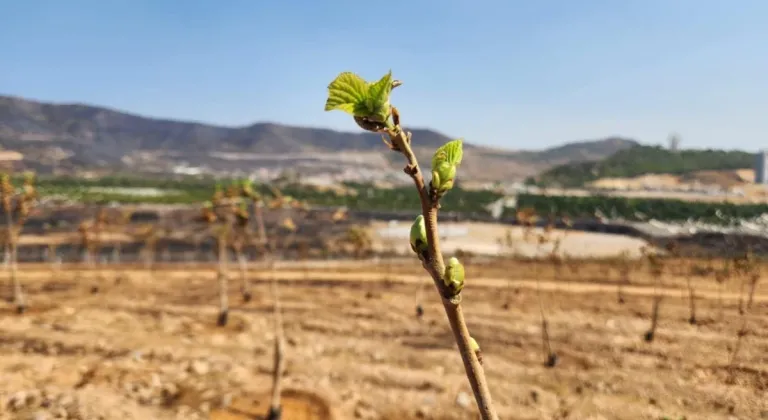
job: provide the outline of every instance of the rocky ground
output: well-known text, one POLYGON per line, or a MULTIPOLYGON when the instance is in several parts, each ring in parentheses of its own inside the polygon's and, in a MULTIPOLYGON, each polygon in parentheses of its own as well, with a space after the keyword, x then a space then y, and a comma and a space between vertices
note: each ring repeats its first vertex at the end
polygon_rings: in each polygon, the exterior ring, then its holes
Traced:
MULTIPOLYGON (((739 280, 730 279, 721 294, 713 277, 693 277, 698 303, 697 325, 690 325, 684 276, 667 273, 658 289, 647 273, 636 270, 623 290, 624 304, 617 303, 617 269, 597 262, 569 263, 556 275, 550 263, 498 262, 477 259, 466 261, 468 279, 464 299, 470 331, 482 346, 487 375, 501 419, 676 419, 768 419, 768 294, 759 289, 751 308, 742 315, 738 313, 739 280), (547 368, 542 350, 540 301, 548 320, 552 349, 558 354, 558 365, 547 368), (658 330, 652 344, 642 340, 650 322, 652 296, 657 289, 662 297, 658 330), (747 332, 738 343, 739 330, 747 332)), ((231 285, 232 310, 228 327, 215 326, 218 299, 213 267, 158 266, 153 274, 130 266, 88 273, 75 266, 53 273, 42 265, 22 265, 22 279, 30 294, 30 311, 16 315, 10 303, 0 305, 0 419, 235 419, 264 418, 271 384, 273 335, 272 304, 266 269, 255 265, 249 275, 256 293, 251 303, 240 302, 237 282, 231 285)), ((443 311, 427 278, 412 260, 375 263, 371 261, 285 265, 278 270, 287 344, 283 419, 476 419, 474 402, 443 311), (419 319, 415 313, 417 303, 423 303, 424 315, 419 319)), ((670 267, 682 273, 690 262, 678 261, 670 267)))

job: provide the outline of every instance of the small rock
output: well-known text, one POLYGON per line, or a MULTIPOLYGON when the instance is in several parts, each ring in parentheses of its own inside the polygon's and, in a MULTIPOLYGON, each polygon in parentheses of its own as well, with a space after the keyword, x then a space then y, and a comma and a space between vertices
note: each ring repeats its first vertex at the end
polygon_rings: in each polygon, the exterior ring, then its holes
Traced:
POLYGON ((210 339, 210 344, 216 346, 220 346, 226 344, 227 340, 227 339, 224 335, 220 334, 214 334, 210 339))
POLYGON ((150 383, 151 387, 156 388, 160 388, 162 387, 162 383, 158 374, 154 373, 152 373, 150 377, 150 383))
POLYGON ((354 414, 355 418, 368 420, 377 418, 376 412, 369 408, 359 405, 354 409, 354 414))
POLYGON ((57 402, 59 405, 64 407, 69 406, 74 404, 75 402, 74 398, 70 395, 64 394, 62 394, 58 397, 57 402))
POLYGON ((146 405, 151 404, 153 397, 153 393, 151 388, 142 388, 138 393, 138 400, 140 404, 146 405))
POLYGON ((174 398, 178 395, 179 391, 177 386, 173 383, 167 383, 162 386, 162 391, 161 391, 164 397, 169 398, 174 398))
POLYGON ((41 401, 41 393, 39 390, 35 389, 27 393, 26 400, 27 406, 32 407, 38 407, 41 401))
POLYGON ((216 395, 216 391, 212 389, 207 389, 203 391, 200 396, 202 400, 210 400, 216 395))
POLYGON ((194 373, 201 376, 207 374, 209 371, 209 365, 205 361, 199 360, 194 360, 190 365, 190 372, 194 373))
POLYGON ((210 403, 208 402, 204 402, 200 404, 199 409, 201 412, 206 413, 210 412, 210 403))
POLYGON ((472 401, 470 396, 466 392, 460 391, 462 392, 459 392, 456 399, 456 403, 459 407, 464 408, 468 408, 471 404, 472 401))
POLYGON ((227 394, 222 395, 220 403, 221 408, 226 408, 230 406, 232 402, 234 396, 230 393, 225 393, 227 394))
POLYGON ((351 390, 347 390, 342 393, 340 397, 342 401, 348 401, 352 400, 355 401, 360 398, 359 397, 355 392, 351 390))
POLYGON ((49 420, 52 418, 49 413, 48 413, 44 411, 36 411, 32 416, 32 420, 49 420))
POLYGON ((534 403, 537 403, 539 399, 539 397, 538 393, 536 390, 532 390, 530 393, 531 398, 534 403))

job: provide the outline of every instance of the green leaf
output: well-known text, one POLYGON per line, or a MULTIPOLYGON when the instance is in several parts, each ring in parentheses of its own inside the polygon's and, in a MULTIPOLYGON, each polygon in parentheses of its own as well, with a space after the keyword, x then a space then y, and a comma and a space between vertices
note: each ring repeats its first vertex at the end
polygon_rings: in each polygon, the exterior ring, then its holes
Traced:
POLYGON ((378 81, 369 85, 368 92, 370 117, 374 117, 379 121, 383 121, 387 119, 390 114, 389 97, 392 90, 392 74, 391 70, 378 81))
POLYGON ((369 96, 369 90, 368 83, 355 73, 349 72, 342 72, 328 85, 328 97, 325 106, 325 111, 340 110, 353 115, 358 115, 359 112, 368 107, 366 103, 369 96))
POLYGON ((389 98, 392 88, 392 74, 391 70, 375 83, 369 83, 356 74, 349 72, 343 72, 328 86, 329 94, 324 111, 341 110, 356 117, 366 117, 381 122, 387 121, 391 112, 389 98))
POLYGON ((451 166, 459 166, 462 160, 463 154, 463 144, 462 139, 458 139, 449 142, 437 149, 432 159, 432 166, 435 171, 441 164, 446 163, 451 166))
POLYGON ((432 159, 432 179, 430 183, 432 187, 437 193, 439 197, 453 187, 457 169, 461 162, 463 154, 462 143, 462 139, 458 139, 449 142, 437 149, 432 159))

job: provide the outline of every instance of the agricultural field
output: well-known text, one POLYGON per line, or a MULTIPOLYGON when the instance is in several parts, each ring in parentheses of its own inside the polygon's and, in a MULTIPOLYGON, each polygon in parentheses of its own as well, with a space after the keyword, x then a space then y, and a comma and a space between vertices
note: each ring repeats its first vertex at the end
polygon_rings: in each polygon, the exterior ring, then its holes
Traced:
MULTIPOLYGON (((553 217, 544 228, 535 227, 536 213, 521 212, 520 226, 446 221, 428 237, 424 214, 411 221, 375 222, 370 214, 339 208, 312 209, 308 203, 269 185, 258 189, 247 181, 216 186, 209 199, 192 206, 58 206, 40 202, 33 175, 26 175, 20 189, 6 175, 0 181, 5 227, 0 235, 5 249, 6 300, 0 307, 0 419, 475 419, 478 408, 470 383, 476 383, 483 401, 491 394, 500 419, 752 419, 768 417, 765 393, 768 388, 768 295, 759 287, 765 271, 764 262, 750 251, 730 259, 692 259, 672 242, 658 250, 642 239, 557 228, 553 217), (443 253, 448 264, 435 264, 443 253)), ((423 199, 445 193, 433 188, 423 199)))
MULTIPOLYGON (((301 262, 279 261, 271 270, 261 261, 247 267, 254 297, 243 303, 239 290, 237 270, 231 270, 229 323, 217 327, 218 306, 216 264, 155 263, 149 271, 140 264, 97 266, 20 263, 18 274, 27 291, 28 310, 20 316, 9 301, 0 305, 0 419, 243 419, 266 418, 272 385, 274 332, 271 278, 279 284, 285 343, 282 400, 284 419, 476 419, 476 408, 453 337, 431 281, 412 255, 400 258, 301 262)), ((648 265, 639 259, 576 260, 492 258, 466 255, 463 260, 468 277, 462 300, 469 328, 481 346, 483 363, 501 419, 768 419, 768 293, 758 285, 747 304, 750 281, 727 269, 725 262, 668 259, 648 265), (646 340, 655 305, 658 324, 651 342, 646 340), (695 291, 695 324, 690 322, 689 290, 695 291), (542 315, 546 318, 548 345, 543 338, 542 315)), ((764 273, 767 268, 758 264, 751 272, 764 273)))

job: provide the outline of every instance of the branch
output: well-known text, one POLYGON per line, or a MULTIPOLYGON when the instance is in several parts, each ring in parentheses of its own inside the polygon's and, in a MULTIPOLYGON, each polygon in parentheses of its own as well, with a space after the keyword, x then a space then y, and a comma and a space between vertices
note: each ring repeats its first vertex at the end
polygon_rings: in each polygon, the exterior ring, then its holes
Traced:
POLYGON ((443 280, 445 265, 439 242, 438 223, 439 198, 428 190, 416 157, 410 146, 411 134, 404 131, 399 124, 399 113, 393 106, 392 111, 394 124, 385 130, 391 140, 390 149, 402 153, 408 162, 403 171, 410 176, 414 183, 420 197, 422 213, 425 220, 428 249, 427 258, 422 258, 423 266, 432 278, 435 285, 438 290, 464 365, 466 373, 473 391, 482 420, 498 420, 483 369, 472 344, 472 339, 468 330, 461 306, 461 295, 451 291, 443 280))

